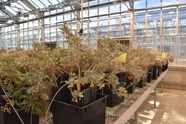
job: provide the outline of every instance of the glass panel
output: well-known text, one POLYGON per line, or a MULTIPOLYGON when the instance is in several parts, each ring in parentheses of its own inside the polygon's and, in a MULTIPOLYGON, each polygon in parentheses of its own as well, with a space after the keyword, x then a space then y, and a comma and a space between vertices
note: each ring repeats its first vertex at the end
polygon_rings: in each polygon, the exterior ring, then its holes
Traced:
POLYGON ((18 12, 20 11, 23 12, 28 12, 28 10, 22 7, 20 4, 16 3, 11 3, 11 8, 18 12))
POLYGON ((29 19, 32 19, 37 17, 33 14, 29 14, 29 19))
POLYGON ((19 3, 20 4, 29 11, 31 11, 31 9, 25 5, 25 4, 20 1, 18 1, 19 3))
MULTIPOLYGON (((98 22, 97 18, 93 18, 90 20, 89 27, 89 38, 97 38, 98 36, 98 22)), ((100 30, 100 27, 99 28, 100 30)))
POLYGON ((23 29, 23 24, 20 24, 20 29, 23 29))
POLYGON ((54 14, 58 11, 54 10, 52 11, 50 11, 50 15, 54 14))
POLYGON ((146 8, 146 0, 141 0, 139 1, 134 1, 134 8, 137 9, 142 8, 146 8))
POLYGON ((144 44, 145 47, 150 48, 155 50, 159 49, 159 45, 157 41, 156 37, 146 37, 146 41, 145 39, 146 42, 144 44))
POLYGON ((28 28, 28 23, 24 23, 24 29, 27 28, 28 28))
POLYGON ((50 31, 49 27, 45 27, 44 29, 45 35, 44 33, 45 37, 45 42, 49 42, 50 40, 50 35, 49 37, 50 31))
POLYGON ((108 16, 103 16, 99 18, 99 33, 100 37, 105 37, 109 35, 108 32, 108 16))
POLYGON ((164 6, 165 5, 169 5, 174 4, 178 1, 176 0, 162 0, 162 5, 164 6))
POLYGON ((48 7, 48 6, 52 4, 47 0, 40 0, 44 5, 48 7))
POLYGON ((99 15, 103 14, 107 14, 108 12, 108 7, 103 7, 105 8, 99 8, 99 15))
MULTIPOLYGON (((98 0, 94 0, 96 1, 89 1, 89 5, 93 5, 98 4, 98 0)), ((108 1, 109 0, 107 0, 107 1, 108 1)))
MULTIPOLYGON (((177 58, 177 54, 178 50, 177 52, 176 41, 176 36, 164 36, 163 39, 163 51, 168 52, 169 52, 173 55, 176 60, 177 58)), ((177 63, 177 60, 174 62, 177 63)))
POLYGON ((71 10, 71 7, 65 7, 64 10, 65 11, 71 10))
POLYGON ((168 9, 163 9, 163 20, 162 18, 163 22, 163 34, 175 34, 176 32, 176 8, 166 8, 168 9))
POLYGON ((70 20, 71 19, 70 14, 65 14, 64 17, 64 21, 70 20))
POLYGON ((40 8, 44 8, 45 7, 42 3, 37 0, 29 0, 32 4, 33 2, 33 6, 34 5, 38 8, 39 7, 40 8))
POLYGON ((125 6, 125 4, 121 4, 121 10, 124 11, 128 10, 128 8, 127 7, 129 6, 127 2, 125 6), (127 5, 128 6, 126 6, 126 5, 127 5))
POLYGON ((56 17, 51 17, 51 21, 52 25, 54 23, 56 23, 56 17))
POLYGON ((34 27, 38 26, 38 21, 36 21, 38 20, 34 21, 34 27))
POLYGON ((0 16, 3 16, 8 17, 6 14, 1 11, 0 12, 0 16))
POLYGON ((180 37, 179 35, 179 44, 180 42, 179 49, 179 57, 180 61, 179 59, 180 62, 178 63, 182 64, 186 64, 186 41, 185 43, 186 39, 186 36, 185 35, 181 35, 180 37))
MULTIPOLYGON (((108 2, 108 0, 99 0, 99 3, 104 3, 108 2)), ((109 0, 111 1, 113 0, 109 0)))
POLYGON ((147 6, 148 8, 151 7, 160 6, 161 4, 160 0, 148 0, 147 2, 147 6))
POLYGON ((15 27, 15 26, 11 26, 12 31, 17 29, 15 27))
POLYGON ((119 24, 120 26, 119 22, 120 24, 120 15, 119 14, 117 15, 110 16, 110 36, 113 37, 119 37, 120 35, 120 29, 119 24))
POLYGON ((13 14, 16 15, 17 13, 13 10, 11 10, 13 9, 8 6, 5 6, 5 8, 13 14))
POLYGON ((60 3, 56 0, 48 0, 53 4, 57 4, 60 3))
POLYGON ((186 33, 186 15, 185 10, 186 12, 186 6, 181 6, 178 8, 179 12, 179 18, 178 16, 179 20, 178 18, 179 22, 179 33, 186 33))
POLYGON ((84 10, 83 13, 83 17, 88 17, 88 10, 84 10))
POLYGON ((120 10, 120 5, 113 5, 115 6, 110 6, 110 13, 119 12, 120 10))
POLYGON ((163 49, 164 52, 168 52, 169 53, 170 52, 174 54, 177 52, 173 49, 174 47, 175 45, 176 47, 176 36, 164 36, 163 49))
POLYGON ((29 22, 27 23, 29 23, 29 27, 32 28, 33 26, 33 21, 29 22))
POLYGON ((57 16, 57 22, 62 22, 63 20, 63 16, 65 15, 59 15, 61 16, 57 16))
POLYGON ((49 18, 45 18, 47 19, 44 19, 44 24, 50 24, 50 22, 49 18))
POLYGON ((160 10, 150 10, 152 11, 148 11, 147 14, 147 24, 148 22, 147 26, 147 30, 146 34, 149 35, 161 34, 160 33, 160 17, 159 19, 160 15, 160 10))
MULTIPOLYGON (((135 36, 142 35, 144 35, 146 33, 145 30, 145 12, 143 11, 140 13, 135 13, 134 16, 134 32, 135 36)), ((126 18, 128 18, 128 22, 129 24, 130 17, 126 15, 126 18)))
POLYGON ((142 48, 143 44, 143 37, 135 37, 134 40, 135 46, 141 46, 142 48))
POLYGON ((44 15, 50 15, 50 12, 44 12, 44 15))
POLYGON ((90 9, 89 12, 89 16, 93 16, 98 15, 98 11, 97 10, 99 9, 90 9))
MULTIPOLYGON (((122 30, 121 28, 122 32, 122 36, 129 36, 130 30, 130 16, 127 14, 122 14, 121 17, 121 24, 122 28, 121 26, 122 30)), ((135 17, 135 16, 134 15, 134 17, 135 17)))

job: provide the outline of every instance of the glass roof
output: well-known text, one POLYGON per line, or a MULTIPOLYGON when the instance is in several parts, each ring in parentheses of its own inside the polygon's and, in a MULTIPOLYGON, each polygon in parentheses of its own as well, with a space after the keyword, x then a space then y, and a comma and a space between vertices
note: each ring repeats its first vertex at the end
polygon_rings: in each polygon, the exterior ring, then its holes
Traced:
MULTIPOLYGON (((27 0, 30 2, 37 8, 40 9, 38 8, 43 8, 48 7, 52 5, 56 5, 64 2, 63 0, 27 0)), ((65 0, 68 1, 72 1, 70 0, 65 0)))
MULTIPOLYGON (((39 11, 44 11, 45 13, 45 9, 46 9, 52 6, 53 7, 54 7, 60 4, 66 4, 66 2, 70 2, 72 0, 1 0, 0 3, 0 18, 7 18, 7 23, 9 19, 10 20, 21 21, 19 20, 14 20, 16 19, 20 19, 19 17, 27 15, 27 17, 33 14, 35 14, 35 17, 39 17, 38 16, 39 11)), ((1 21, 0 24, 2 23, 1 21)), ((26 20, 26 17, 25 18, 26 20)))
MULTIPOLYGON (((9 16, 11 17, 14 16, 27 13, 31 11, 45 10, 50 9, 54 10, 55 9, 60 9, 69 6, 76 6, 76 7, 81 5, 81 0, 2 0, 0 1, 1 7, 1 11, 3 7, 5 7, 6 10, 4 11, 1 12, 3 12, 9 16)), ((84 5, 83 6, 95 5, 98 4, 98 0, 87 0, 82 0, 84 1, 84 5), (88 1, 89 1, 89 5, 88 2, 88 1)), ((99 3, 99 4, 103 3, 117 1, 115 0, 100 0, 99 3)))
MULTIPOLYGON (((50 13, 49 14, 54 14, 59 12, 63 12, 75 9, 75 8, 79 8, 81 5, 81 0, 0 0, 0 10, 3 12, 0 12, 1 13, 5 13, 1 15, 0 16, 4 16, 7 15, 6 17, 9 17, 9 19, 13 19, 15 21, 21 21, 19 17, 27 15, 26 16, 30 19, 29 15, 35 14, 35 18, 39 17, 40 16, 47 16, 48 14, 46 13, 50 11, 50 13), (56 10, 58 11, 53 11, 51 10, 56 10), (44 14, 40 13, 43 12, 44 14), (6 9, 3 9, 4 8, 6 9)), ((111 3, 109 4, 120 2, 125 2, 129 0, 83 0, 84 4, 83 3, 83 7, 87 7, 91 6, 98 5, 98 4, 103 5, 106 3, 111 3)), ((26 17, 25 18, 26 20, 26 17)))
POLYGON ((11 9, 17 12, 19 12, 19 11, 23 13, 25 13, 31 10, 27 7, 26 9, 24 5, 23 7, 24 4, 23 3, 19 1, 20 2, 12 3, 11 2, 11 6, 9 6, 11 9), (21 3, 23 4, 20 4, 21 3))
POLYGON ((10 12, 15 15, 17 14, 16 11, 9 6, 5 6, 6 9, 10 12))

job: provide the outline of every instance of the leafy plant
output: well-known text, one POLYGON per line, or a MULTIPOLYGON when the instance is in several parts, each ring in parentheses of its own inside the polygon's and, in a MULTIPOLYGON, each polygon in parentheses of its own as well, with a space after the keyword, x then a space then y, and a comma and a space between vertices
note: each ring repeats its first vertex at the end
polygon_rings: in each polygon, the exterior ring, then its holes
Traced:
POLYGON ((19 111, 22 110, 27 112, 30 111, 31 113, 41 115, 45 113, 51 92, 51 88, 56 85, 55 82, 56 78, 55 76, 58 71, 56 67, 55 69, 56 64, 50 59, 49 54, 50 51, 42 49, 41 50, 41 46, 39 49, 24 51, 26 50, 20 50, 7 52, 2 55, 0 59, 0 86, 4 93, 3 97, 5 101, 5 105, 1 106, 2 110, 10 112, 13 111, 10 109, 15 108, 19 111))
MULTIPOLYGON (((73 89, 78 85, 83 85, 87 83, 94 83, 94 85, 99 87, 101 88, 105 86, 106 85, 112 85, 115 89, 118 84, 118 79, 116 75, 119 72, 124 71, 126 67, 125 68, 124 63, 122 63, 117 61, 117 57, 122 54, 122 52, 128 48, 126 48, 116 41, 110 38, 99 39, 98 44, 98 48, 96 49, 88 45, 83 44, 81 39, 77 36, 73 35, 69 29, 65 24, 61 29, 62 31, 65 35, 67 40, 68 45, 67 52, 68 50, 68 55, 64 58, 65 60, 60 61, 60 65, 62 65, 65 71, 66 70, 70 70, 67 72, 70 76, 69 81, 66 81, 71 91, 71 93, 74 97, 76 102, 78 97, 82 97, 82 93, 78 92, 77 93, 77 89, 73 89), (66 69, 70 67, 72 69, 66 69)), ((117 93, 117 92, 122 90, 120 90, 114 89, 113 92, 117 93)))

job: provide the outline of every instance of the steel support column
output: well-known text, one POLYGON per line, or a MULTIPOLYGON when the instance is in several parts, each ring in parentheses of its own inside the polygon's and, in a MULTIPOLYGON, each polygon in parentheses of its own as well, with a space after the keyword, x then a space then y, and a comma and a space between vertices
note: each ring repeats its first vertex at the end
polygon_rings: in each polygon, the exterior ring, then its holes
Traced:
POLYGON ((129 1, 130 9, 130 45, 128 46, 133 47, 134 41, 134 1, 132 0, 129 1))

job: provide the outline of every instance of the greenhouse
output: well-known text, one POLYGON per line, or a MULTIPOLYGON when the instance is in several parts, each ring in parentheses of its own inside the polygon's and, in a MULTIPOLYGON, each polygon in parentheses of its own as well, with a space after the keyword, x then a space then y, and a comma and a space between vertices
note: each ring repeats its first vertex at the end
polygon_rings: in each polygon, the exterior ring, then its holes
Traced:
POLYGON ((0 103, 1 108, 0 115, 0 124, 149 124, 153 123, 162 124, 173 123, 186 124, 185 107, 186 99, 185 95, 186 85, 185 77, 186 73, 186 0, 0 0, 0 103))

